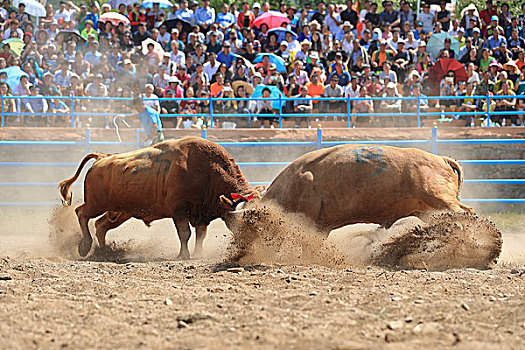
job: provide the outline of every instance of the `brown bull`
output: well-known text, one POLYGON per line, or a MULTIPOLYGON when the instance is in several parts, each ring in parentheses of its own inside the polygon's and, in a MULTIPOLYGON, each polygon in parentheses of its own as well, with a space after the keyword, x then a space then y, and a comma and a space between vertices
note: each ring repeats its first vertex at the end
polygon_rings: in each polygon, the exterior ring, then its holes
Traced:
POLYGON ((408 216, 421 216, 430 210, 448 210, 460 212, 466 211, 473 212, 473 209, 460 203, 459 198, 463 180, 463 170, 461 165, 451 158, 438 156, 416 149, 406 149, 384 146, 343 145, 307 153, 293 162, 280 173, 268 188, 262 199, 261 204, 272 202, 279 204, 286 211, 304 214, 316 224, 319 231, 327 235, 334 229, 356 223, 375 223, 388 228, 399 219, 408 216))
POLYGON ((227 221, 228 213, 242 200, 252 197, 258 197, 258 191, 250 185, 233 159, 224 148, 210 141, 194 137, 175 141, 166 141, 150 147, 130 152, 110 155, 99 153, 90 153, 82 161, 73 177, 58 184, 64 204, 71 205, 70 187, 77 178, 85 164, 91 159, 96 159, 86 175, 84 185, 84 203, 75 209, 82 231, 82 237, 78 249, 80 256, 86 256, 91 249, 92 239, 88 226, 88 221, 103 214, 96 222, 96 236, 100 247, 105 247, 106 232, 117 227, 132 217, 142 220, 149 226, 152 221, 165 218, 172 218, 178 233, 181 244, 179 258, 189 259, 188 241, 191 235, 190 224, 196 228, 196 244, 194 256, 202 256, 202 244, 206 235, 207 225, 216 218, 221 218, 227 221), (230 200, 232 194, 242 194, 230 200))

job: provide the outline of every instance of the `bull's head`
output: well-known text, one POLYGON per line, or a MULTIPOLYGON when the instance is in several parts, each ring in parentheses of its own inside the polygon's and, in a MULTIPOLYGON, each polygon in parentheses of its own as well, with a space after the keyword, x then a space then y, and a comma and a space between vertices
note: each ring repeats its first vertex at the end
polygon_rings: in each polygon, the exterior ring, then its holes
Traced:
POLYGON ((256 186, 251 194, 244 195, 237 193, 231 193, 230 195, 231 199, 224 195, 221 195, 219 198, 221 205, 227 212, 223 217, 226 224, 230 229, 235 221, 241 217, 245 209, 246 203, 255 201, 260 199, 266 188, 266 186, 256 186))

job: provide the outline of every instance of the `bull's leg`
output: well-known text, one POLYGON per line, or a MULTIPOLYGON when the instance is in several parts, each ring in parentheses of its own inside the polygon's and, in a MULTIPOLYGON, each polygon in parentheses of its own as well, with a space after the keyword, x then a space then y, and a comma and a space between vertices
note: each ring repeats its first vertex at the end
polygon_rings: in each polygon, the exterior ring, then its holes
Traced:
POLYGON ((196 229, 196 241, 194 253, 194 258, 202 258, 203 256, 203 242, 206 236, 207 232, 207 226, 197 226, 196 229))
POLYGON ((190 258, 190 255, 188 247, 188 242, 191 235, 191 232, 188 220, 186 219, 173 219, 179 237, 180 243, 180 251, 178 257, 180 259, 186 260, 190 258))
POLYGON ((96 235, 99 247, 101 248, 105 247, 106 243, 106 232, 119 226, 123 223, 132 217, 128 215, 123 213, 107 212, 95 222, 96 231, 96 235))
POLYGON ((92 239, 91 235, 89 231, 88 223, 91 216, 88 215, 86 208, 86 204, 85 203, 77 207, 75 211, 78 218, 82 233, 82 236, 78 246, 78 251, 81 256, 84 257, 87 255, 91 248, 92 243, 92 239))

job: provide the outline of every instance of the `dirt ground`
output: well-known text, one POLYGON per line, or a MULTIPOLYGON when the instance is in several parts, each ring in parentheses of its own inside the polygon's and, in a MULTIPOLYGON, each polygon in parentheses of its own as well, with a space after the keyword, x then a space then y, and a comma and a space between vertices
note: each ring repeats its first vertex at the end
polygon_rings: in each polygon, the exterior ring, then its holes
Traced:
MULTIPOLYGON (((125 248, 119 263, 75 260, 62 257, 48 243, 45 212, 37 221, 19 220, 17 225, 1 225, 0 266, 0 349, 61 348, 154 348, 191 349, 246 348, 352 349, 373 348, 401 349, 414 348, 521 349, 525 347, 525 248, 524 216, 495 216, 491 218, 503 232, 503 251, 498 264, 492 270, 455 269, 433 272, 420 269, 400 270, 360 265, 331 268, 313 264, 281 264, 261 262, 242 266, 224 262, 231 236, 221 221, 212 222, 204 247, 206 255, 204 260, 177 261, 178 243, 171 223, 166 220, 156 222, 148 229, 138 222, 130 222, 107 237, 113 245, 125 248)), ((329 240, 348 256, 366 249, 371 237, 385 233, 373 225, 353 225, 333 232, 329 240)), ((70 214, 63 223, 67 228, 75 228, 70 214)), ((18 215, 6 215, 10 221, 18 215)))

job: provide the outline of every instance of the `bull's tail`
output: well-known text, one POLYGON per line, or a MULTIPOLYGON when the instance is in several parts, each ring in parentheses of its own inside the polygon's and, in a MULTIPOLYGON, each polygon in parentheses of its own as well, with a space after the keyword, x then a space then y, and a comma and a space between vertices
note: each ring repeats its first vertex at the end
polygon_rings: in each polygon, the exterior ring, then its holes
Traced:
POLYGON ((71 186, 77 179, 86 163, 91 159, 95 159, 97 160, 108 156, 107 154, 95 152, 96 153, 89 153, 81 162, 74 176, 69 179, 63 181, 59 183, 59 189, 62 201, 65 206, 71 205, 72 199, 72 194, 70 191, 71 186))
POLYGON ((463 178, 464 180, 463 173, 463 168, 461 164, 457 161, 451 158, 447 157, 443 157, 446 163, 450 164, 449 165, 453 170, 456 174, 458 178, 458 188, 457 197, 458 201, 460 199, 460 195, 463 185, 463 178))

